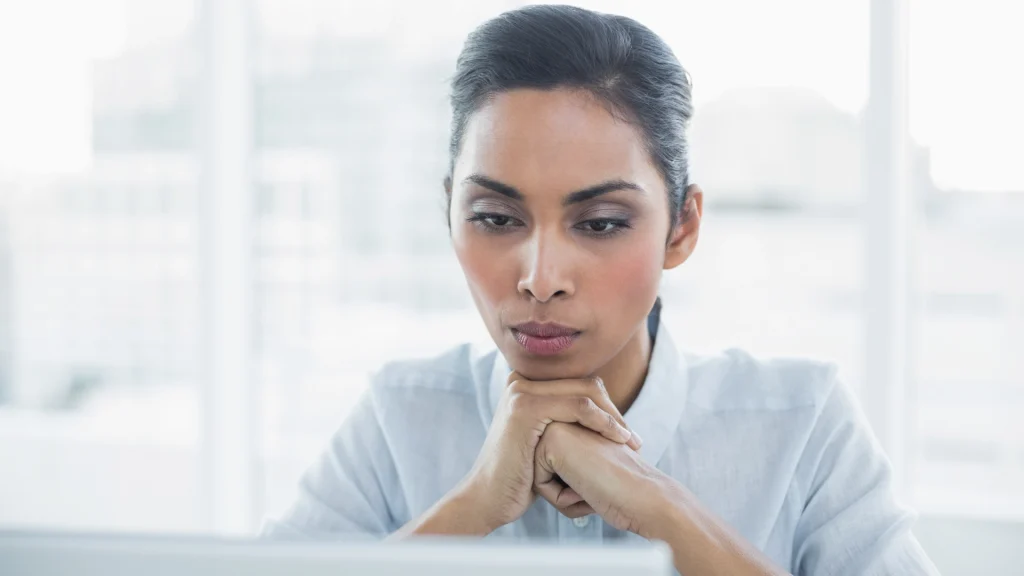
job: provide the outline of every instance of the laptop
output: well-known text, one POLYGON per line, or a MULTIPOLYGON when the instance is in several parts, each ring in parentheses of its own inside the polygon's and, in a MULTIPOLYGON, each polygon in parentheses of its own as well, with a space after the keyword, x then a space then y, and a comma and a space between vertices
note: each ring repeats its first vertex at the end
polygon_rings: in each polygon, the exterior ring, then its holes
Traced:
POLYGON ((662 543, 619 545, 566 545, 431 538, 397 543, 373 541, 285 541, 226 539, 199 537, 21 532, 0 532, 0 574, 7 576, 71 576, 211 576, 228 574, 234 576, 394 576, 410 574, 421 576, 460 575, 529 576, 664 576, 672 574, 670 550, 662 543))

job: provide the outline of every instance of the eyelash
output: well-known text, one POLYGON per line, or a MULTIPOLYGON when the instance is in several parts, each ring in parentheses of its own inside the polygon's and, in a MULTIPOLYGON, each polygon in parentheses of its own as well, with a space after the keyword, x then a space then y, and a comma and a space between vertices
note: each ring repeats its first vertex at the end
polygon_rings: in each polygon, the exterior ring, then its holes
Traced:
POLYGON ((606 238, 614 236, 632 228, 630 221, 625 219, 603 218, 595 218, 580 223, 573 227, 590 236, 597 238, 606 238), (594 223, 609 224, 614 226, 606 231, 600 232, 583 228, 594 223))
POLYGON ((493 233, 504 233, 509 231, 514 226, 504 225, 496 225, 489 220, 500 219, 505 219, 511 222, 517 223, 518 227, 522 225, 522 222, 510 216, 493 213, 476 213, 466 219, 469 222, 474 223, 485 231, 493 233))
MULTIPOLYGON (((588 236, 595 238, 608 238, 632 228, 630 221, 626 219, 604 218, 594 218, 576 224, 573 228, 588 236), (606 231, 596 231, 586 228, 595 223, 614 226, 606 231)), ((522 222, 513 217, 501 214, 487 213, 477 213, 467 218, 468 222, 474 223, 487 232, 500 234, 509 232, 512 227, 523 226, 522 222), (504 219, 511 223, 515 223, 515 226, 509 225, 499 225, 489 222, 495 219, 504 219)))

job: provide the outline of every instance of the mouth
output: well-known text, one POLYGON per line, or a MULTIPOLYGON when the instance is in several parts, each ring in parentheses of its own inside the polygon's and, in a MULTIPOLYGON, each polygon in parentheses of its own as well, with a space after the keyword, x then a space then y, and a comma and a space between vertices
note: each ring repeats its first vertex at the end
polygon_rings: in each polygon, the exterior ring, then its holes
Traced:
POLYGON ((544 356, 556 355, 568 350, 579 337, 582 332, 573 328, 553 323, 543 323, 529 322, 511 327, 512 334, 518 343, 529 353, 544 356))

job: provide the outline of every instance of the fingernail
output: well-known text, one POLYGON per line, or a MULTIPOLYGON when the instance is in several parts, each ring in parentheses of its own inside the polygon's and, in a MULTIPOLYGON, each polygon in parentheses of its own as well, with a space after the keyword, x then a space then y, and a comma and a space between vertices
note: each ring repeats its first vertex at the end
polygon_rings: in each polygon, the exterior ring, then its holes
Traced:
POLYGON ((635 431, 631 431, 631 434, 633 441, 634 439, 638 447, 640 447, 643 445, 643 441, 641 437, 635 431))

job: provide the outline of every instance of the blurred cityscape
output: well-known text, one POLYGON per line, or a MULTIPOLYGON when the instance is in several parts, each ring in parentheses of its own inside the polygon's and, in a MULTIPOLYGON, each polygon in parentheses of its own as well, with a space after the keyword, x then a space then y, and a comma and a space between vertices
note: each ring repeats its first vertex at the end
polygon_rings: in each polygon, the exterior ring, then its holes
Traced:
MULTIPOLYGON (((453 54, 400 50, 377 38, 343 39, 328 36, 294 41, 263 39, 253 44, 254 354, 270 455, 316 450, 371 370, 388 358, 426 354, 466 339, 486 343, 447 240, 441 183, 447 160, 447 80, 452 72, 453 54), (355 351, 341 349, 350 326, 382 325, 355 351)), ((88 173, 33 182, 0 182, 0 400, 10 411, 56 414, 96 410, 107 418, 119 401, 137 414, 154 443, 188 447, 197 434, 194 391, 198 370, 198 245, 197 72, 194 44, 184 39, 135 49, 96 64, 93 73, 93 166, 88 173)), ((694 175, 708 193, 707 229, 698 257, 665 280, 666 317, 685 346, 700 349, 743 344, 758 353, 816 355, 837 361, 855 386, 860 376, 863 236, 862 167, 863 123, 807 89, 752 88, 729 93, 698 108, 691 131, 694 175)), ((921 209, 915 277, 919 290, 913 357, 918 384, 920 475, 929 477, 921 498, 947 502, 955 491, 967 506, 983 506, 984 495, 961 487, 980 486, 1024 500, 1014 486, 1024 485, 1024 430, 1017 416, 1024 404, 1024 191, 979 194, 969 190, 939 190, 932 184, 928 149, 913 147, 910 182, 921 209)), ((139 442, 142 428, 116 425, 139 442)), ((18 426, 1 429, 24 435, 25 415, 18 426)), ((267 488, 291 481, 286 474, 267 488)))

